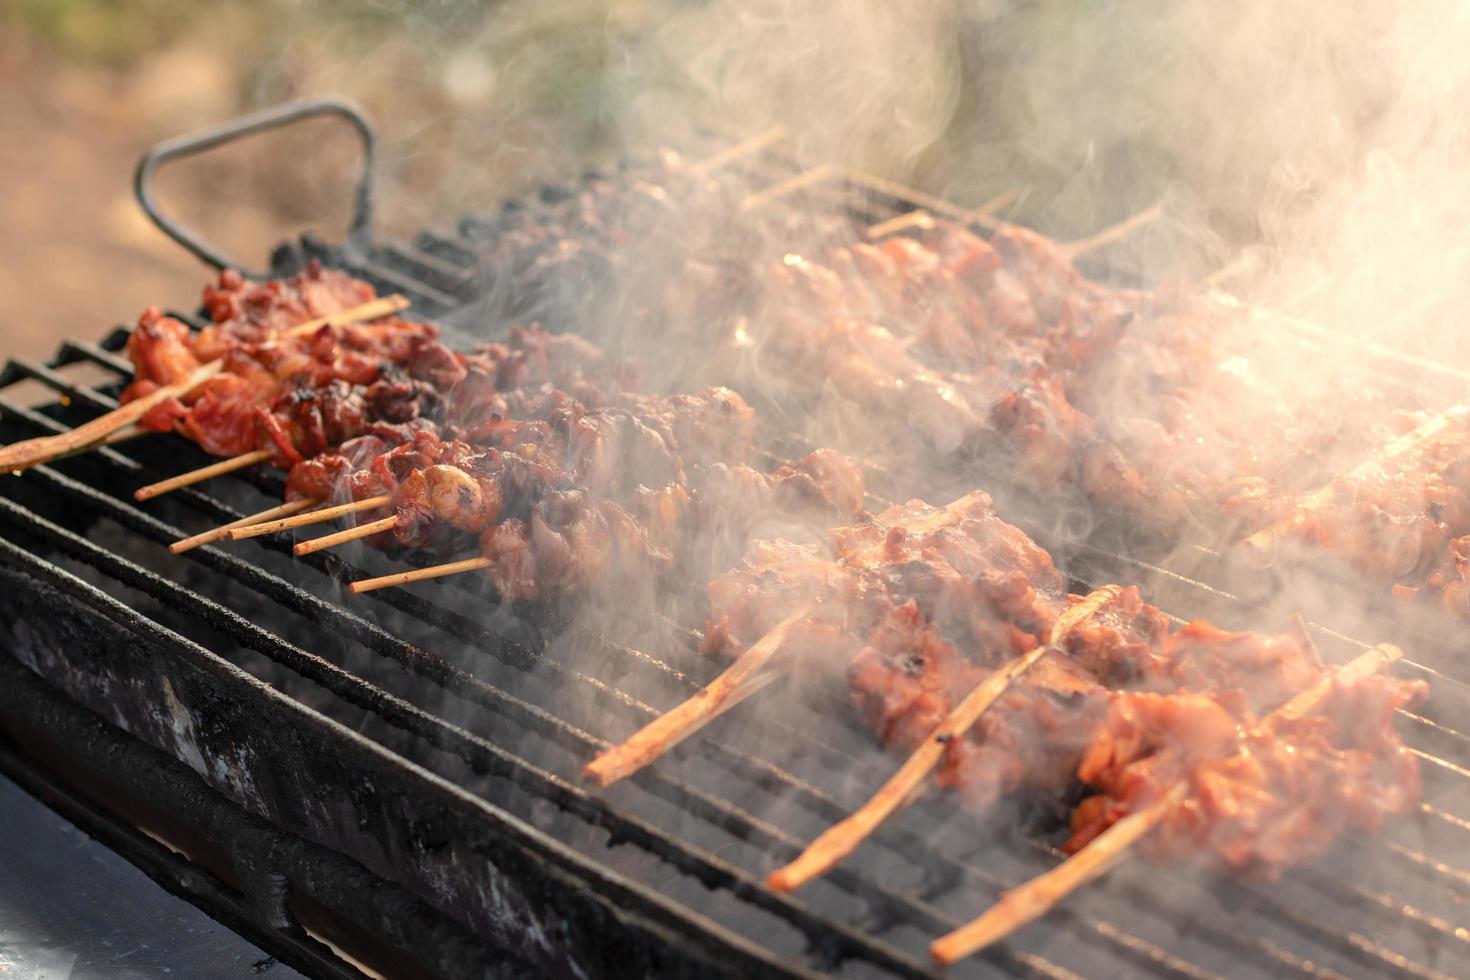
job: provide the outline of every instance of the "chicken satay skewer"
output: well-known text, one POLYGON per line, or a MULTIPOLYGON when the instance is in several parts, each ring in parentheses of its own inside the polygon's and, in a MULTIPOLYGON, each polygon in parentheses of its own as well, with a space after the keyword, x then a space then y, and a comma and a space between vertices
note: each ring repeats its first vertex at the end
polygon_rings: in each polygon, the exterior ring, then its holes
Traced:
POLYGON ((1248 536, 1243 542, 1249 553, 1259 561, 1268 563, 1272 559, 1273 547, 1280 536, 1288 530, 1294 514, 1318 510, 1332 500, 1335 485, 1341 481, 1356 481, 1372 473, 1374 469, 1427 443, 1451 424, 1470 415, 1470 405, 1459 404, 1437 414, 1412 430, 1397 437, 1381 447, 1369 457, 1342 476, 1296 499, 1289 514, 1271 525, 1248 536))
POLYGON ((300 498, 239 519, 174 542, 168 547, 172 554, 180 554, 193 549, 228 537, 231 530, 270 521, 296 514, 311 507, 318 505, 320 501, 314 498, 300 498))
MULTIPOLYGON (((812 612, 811 605, 804 605, 754 643, 714 680, 670 712, 656 719, 625 741, 605 751, 583 768, 584 777, 600 786, 606 786, 638 771, 717 717, 759 690, 776 677, 779 672, 765 670, 779 650, 789 630, 812 612)), ((978 491, 955 501, 907 528, 910 534, 930 533, 961 518, 967 504, 977 496, 986 496, 978 491)))
POLYGON ((228 529, 224 536, 233 541, 237 541, 332 520, 340 516, 392 505, 392 495, 383 494, 325 508, 296 516, 257 522, 228 529))
MULTIPOLYGON (((1079 888, 1110 870, 1130 855, 1131 849, 1160 823, 1172 809, 1187 798, 1189 783, 1182 781, 1175 784, 1154 803, 1123 818, 1058 867, 1004 893, 999 901, 979 918, 931 943, 930 951, 935 962, 945 967, 977 952, 1040 917, 1079 888)), ((1354 683, 1376 673, 1402 657, 1402 650, 1384 643, 1369 650, 1336 671, 1324 674, 1321 679, 1267 715, 1257 726, 1257 731, 1270 731, 1283 722, 1300 718, 1320 708, 1338 682, 1354 683)))
POLYGON ((766 883, 777 891, 792 891, 826 872, 858 848, 887 819, 918 796, 943 757, 951 740, 964 737, 987 711, 1000 698, 1046 654, 1055 650, 1070 630, 1120 594, 1118 586, 1106 585, 1094 591, 1059 616, 1045 641, 994 671, 972 690, 933 731, 888 782, 861 808, 817 837, 794 861, 770 874, 766 883))
MULTIPOLYGON (((17 471, 47 462, 59 456, 91 448, 109 435, 141 419, 154 407, 171 398, 185 396, 224 370, 224 359, 217 359, 200 366, 182 380, 159 388, 144 396, 64 433, 14 443, 0 449, 0 471, 17 471)), ((406 297, 396 295, 379 299, 299 324, 282 333, 288 337, 306 336, 324 327, 374 319, 406 309, 409 303, 406 297)))

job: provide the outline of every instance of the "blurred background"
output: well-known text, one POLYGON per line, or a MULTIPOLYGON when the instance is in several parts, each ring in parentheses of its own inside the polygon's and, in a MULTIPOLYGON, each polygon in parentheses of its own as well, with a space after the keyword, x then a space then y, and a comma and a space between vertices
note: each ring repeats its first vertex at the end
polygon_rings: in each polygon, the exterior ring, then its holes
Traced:
MULTIPOLYGON (((260 107, 311 94, 342 94, 361 102, 381 129, 379 236, 402 235, 619 157, 681 143, 696 125, 740 136, 783 123, 799 158, 857 166, 969 204, 1019 188, 1010 216, 1064 238, 1081 236, 1163 199, 1168 215, 1144 241, 1146 264, 1159 275, 1202 275, 1252 245, 1287 272, 1274 291, 1292 296, 1372 255, 1395 260, 1323 294, 1359 318, 1406 304, 1430 285, 1464 282, 1465 123, 1442 112, 1466 95, 1466 11, 1454 3, 1347 0, 1286 5, 1259 0, 1154 4, 1009 0, 863 0, 835 5, 786 0, 509 0, 495 5, 457 0, 263 0, 0 0, 0 280, 0 323, 4 354, 45 354, 61 335, 93 336, 151 304, 191 307, 208 272, 144 220, 131 199, 131 168, 150 143, 260 107)), ((306 227, 340 238, 357 151, 346 129, 327 120, 166 169, 159 179, 165 203, 249 265, 263 265, 272 245, 306 227)))

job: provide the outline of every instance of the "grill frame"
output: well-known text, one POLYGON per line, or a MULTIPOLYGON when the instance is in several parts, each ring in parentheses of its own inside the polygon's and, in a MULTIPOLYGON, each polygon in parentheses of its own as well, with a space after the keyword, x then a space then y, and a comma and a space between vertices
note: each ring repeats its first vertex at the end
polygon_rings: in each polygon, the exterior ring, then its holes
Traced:
MULTIPOLYGON (((547 886, 554 894, 546 906, 585 916, 581 947, 570 943, 564 952, 579 954, 563 960, 541 958, 534 965, 555 970, 646 962, 653 951, 663 948, 670 961, 658 965, 673 975, 718 973, 802 976, 806 964, 779 960, 701 916, 673 907, 675 928, 661 921, 671 907, 656 894, 611 875, 594 862, 563 847, 534 827, 525 827, 508 813, 487 811, 483 800, 470 799, 478 818, 493 829, 498 846, 530 848, 540 859, 503 875, 508 887, 528 888, 549 861, 568 876, 547 886), (619 937, 644 936, 623 952, 634 959, 605 959, 600 954, 603 949, 622 949, 595 930, 614 919, 597 919, 598 900, 621 887, 645 920, 617 933, 619 937)), ((80 606, 117 627, 116 637, 133 636, 156 652, 156 662, 180 671, 178 685, 190 697, 178 700, 192 718, 208 724, 219 718, 219 683, 263 706, 269 716, 301 720, 308 711, 221 659, 148 621, 63 569, 7 544, 0 551, 0 566, 11 585, 33 582, 48 586, 35 594, 68 595, 47 605, 54 619, 62 623, 80 606), (223 680, 188 683, 190 663, 209 662, 211 671, 223 671, 223 680)), ((927 974, 927 966, 850 927, 841 927, 810 910, 804 902, 767 892, 752 874, 688 846, 666 833, 639 831, 637 820, 628 820, 619 807, 564 780, 543 780, 540 791, 559 806, 581 808, 595 820, 613 821, 627 842, 664 852, 658 856, 705 876, 710 887, 727 889, 743 899, 777 911, 789 921, 807 923, 814 962, 859 959, 888 966, 901 975, 927 974)), ((157 726, 157 718, 135 713, 160 700, 131 698, 121 707, 95 694, 97 686, 111 679, 146 683, 150 677, 144 665, 114 678, 103 665, 107 644, 98 642, 83 650, 53 642, 46 677, 116 725, 150 735, 149 741, 176 758, 187 754, 188 744, 157 726)), ((135 486, 143 469, 118 450, 103 449, 91 460, 78 460, 64 465, 101 473, 96 479, 81 483, 47 467, 29 477, 161 544, 184 533, 101 488, 132 479, 135 486)), ((407 290, 421 308, 431 311, 470 310, 469 319, 480 314, 447 292, 409 277, 402 269, 428 253, 411 246, 385 246, 366 255, 350 255, 310 238, 276 253, 276 272, 284 272, 307 257, 321 258, 387 288, 407 290)), ((454 671, 454 665, 385 632, 348 610, 333 614, 335 624, 354 630, 375 652, 489 700, 478 703, 556 728, 559 720, 540 717, 538 707, 454 671)), ((127 368, 115 355, 126 335, 115 331, 102 345, 68 343, 51 365, 11 364, 0 378, 0 389, 25 376, 49 385, 77 405, 103 411, 112 406, 109 396, 70 383, 57 370, 80 360, 122 372, 127 368)), ((1060 935, 1082 936, 1110 948, 1116 956, 1141 968, 1182 976, 1200 976, 1200 969, 1107 922, 1065 909, 1052 920, 1060 935)), ((640 789, 673 796, 699 810, 702 819, 727 822, 774 854, 793 854, 796 839, 703 794, 657 768, 637 780, 640 789)), ((220 549, 200 549, 195 559, 213 571, 243 578, 250 588, 325 614, 335 606, 220 549)), ((857 890, 888 915, 903 914, 934 932, 955 921, 926 903, 868 883, 863 876, 844 870, 833 879, 857 890)), ((1411 959, 1406 966, 1392 949, 1379 947, 1366 937, 1349 935, 1300 914, 1298 927, 1358 953, 1363 969, 1397 970, 1405 975, 1425 975, 1411 959)), ((545 665, 533 652, 466 620, 446 630, 462 642, 478 644, 511 666, 526 669, 545 665)), ((46 528, 33 513, 20 513, 1 496, 0 515, 8 526, 42 533, 44 548, 59 550, 73 559, 87 552, 88 542, 60 528, 46 528)), ((462 750, 476 752, 482 764, 505 766, 520 772, 520 761, 462 728, 433 717, 416 723, 429 725, 462 750)), ((318 716, 311 721, 312 738, 348 747, 362 763, 362 771, 370 776, 391 752, 355 733, 339 744, 339 724, 318 716)), ((754 782, 789 787, 791 777, 773 765, 722 746, 713 747, 720 761, 754 782)), ((104 550, 90 554, 92 561, 110 565, 109 575, 129 586, 166 591, 173 583, 104 550)), ((1064 975, 1065 970, 1030 952, 1000 949, 985 962, 1003 971, 1064 975)), ((215 520, 227 520, 241 515, 238 510, 199 490, 189 489, 175 499, 215 520)), ((1290 952, 1242 942, 1241 951, 1262 967, 1314 972, 1292 961, 1290 952)), ((52 416, 22 408, 7 399, 0 399, 0 412, 11 422, 37 431, 62 425, 52 416)), ((297 673, 322 672, 325 662, 311 663, 309 654, 268 636, 255 639, 282 657, 294 658, 297 673)), ((441 615, 421 598, 395 590, 377 599, 408 615, 441 615)), ((345 851, 376 873, 417 884, 420 895, 434 887, 416 877, 413 868, 385 867, 347 847, 345 851)), ((251 797, 224 778, 211 782, 258 814, 291 801, 251 797)), ((926 846, 918 834, 891 827, 882 837, 894 849, 915 854, 926 846)), ((465 805, 466 792, 437 777, 431 778, 436 800, 446 808, 465 805)), ((379 713, 394 709, 371 684, 349 674, 333 683, 367 685, 357 691, 379 713)), ((333 827, 307 823, 287 825, 335 849, 344 849, 333 827)), ((828 819, 846 812, 839 802, 814 790, 806 803, 828 819)), ((315 568, 337 578, 354 576, 358 570, 332 556, 319 556, 315 568)), ((408 827, 394 825, 378 843, 384 849, 412 847, 413 841, 401 839, 408 827)), ((636 715, 638 709, 653 710, 614 690, 603 695, 636 715)), ((478 905, 459 907, 460 895, 442 901, 440 912, 453 921, 451 910, 489 911, 478 905)), ((27 590, 11 587, 0 600, 8 612, 27 590)), ((575 738, 562 722, 563 737, 579 741, 584 749, 595 748, 602 740, 575 738)), ((947 867, 945 873, 975 879, 977 868, 947 867)), ((1005 878, 992 874, 979 878, 987 887, 1000 888, 1005 878)), ((339 822, 347 826, 369 814, 351 812, 339 822)), ((303 756, 294 760, 306 765, 325 765, 325 760, 303 756)), ((1022 838, 1019 846, 1045 849, 1040 842, 1022 838)), ((448 235, 438 237, 452 248, 465 248, 448 235)), ((184 601, 209 601, 185 589, 184 601)), ((247 732, 270 741, 272 727, 267 722, 264 733, 247 732)), ((266 490, 278 489, 278 481, 258 480, 266 490)), ((676 665, 661 665, 689 683, 676 665)), ((208 612, 218 620, 230 610, 221 608, 208 612)), ((459 848, 461 839, 451 835, 448 847, 459 848)), ((928 890, 940 890, 943 880, 928 885, 928 890)), ((405 765, 401 757, 392 757, 393 767, 405 765)), ((473 882, 460 881, 458 886, 473 890, 473 882)), ((521 772, 518 779, 533 780, 533 774, 521 772)), ((261 916, 269 921, 271 909, 265 908, 261 916)))

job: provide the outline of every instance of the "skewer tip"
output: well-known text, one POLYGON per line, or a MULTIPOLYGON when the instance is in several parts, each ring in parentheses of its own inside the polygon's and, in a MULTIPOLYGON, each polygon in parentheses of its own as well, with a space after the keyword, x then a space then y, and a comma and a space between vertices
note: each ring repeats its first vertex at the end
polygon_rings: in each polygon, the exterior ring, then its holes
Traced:
POLYGON ((790 866, 785 866, 770 873, 766 879, 766 886, 773 890, 784 893, 794 892, 803 882, 794 880, 794 876, 790 873, 790 866))
POLYGON ((974 938, 952 934, 933 941, 929 948, 930 957, 937 967, 946 968, 983 950, 1001 937, 998 933, 974 938))
POLYGON ((604 788, 623 778, 626 774, 611 765, 607 753, 604 753, 582 767, 581 774, 583 779, 598 788, 604 788))

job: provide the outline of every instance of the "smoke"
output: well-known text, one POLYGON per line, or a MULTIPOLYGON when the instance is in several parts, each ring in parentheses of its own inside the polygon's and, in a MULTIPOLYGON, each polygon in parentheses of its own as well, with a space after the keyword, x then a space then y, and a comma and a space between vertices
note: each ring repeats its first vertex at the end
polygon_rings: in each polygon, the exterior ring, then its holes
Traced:
POLYGON ((925 156, 943 138, 959 99, 959 53, 955 35, 961 14, 953 4, 932 0, 900 5, 871 2, 837 5, 812 4, 791 0, 761 0, 746 4, 690 5, 657 30, 658 46, 667 58, 681 65, 685 77, 706 106, 737 131, 753 132, 775 124, 788 131, 793 154, 807 165, 837 164, 905 180, 913 178, 925 156))

